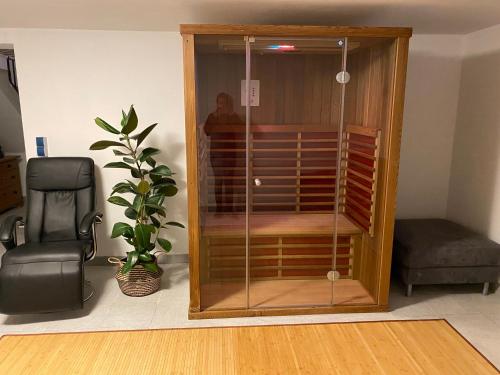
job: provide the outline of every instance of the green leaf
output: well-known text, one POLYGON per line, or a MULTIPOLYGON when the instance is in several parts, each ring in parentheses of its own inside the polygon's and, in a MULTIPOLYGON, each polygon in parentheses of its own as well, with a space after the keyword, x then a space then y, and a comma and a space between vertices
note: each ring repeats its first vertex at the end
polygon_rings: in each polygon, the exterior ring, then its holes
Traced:
POLYGON ((161 226, 161 222, 156 218, 154 216, 150 216, 150 218, 153 224, 156 228, 160 228, 161 226))
POLYGON ((165 223, 165 225, 180 227, 180 228, 184 228, 186 227, 182 224, 178 222, 172 221, 165 223))
POLYGON ((130 170, 131 168, 131 173, 132 177, 137 178, 141 178, 142 176, 141 172, 136 168, 132 168, 131 166, 130 170))
POLYGON ((132 268, 137 262, 139 257, 139 252, 135 251, 133 251, 128 253, 128 257, 131 261, 132 268))
POLYGON ((132 104, 129 110, 129 112, 126 118, 126 120, 125 124, 122 129, 122 134, 126 134, 127 135, 134 131, 137 127, 138 123, 138 119, 135 111, 132 104))
POLYGON ((102 140, 103 141, 98 141, 92 144, 89 149, 92 150, 102 150, 112 146, 117 146, 126 147, 125 145, 119 142, 114 141, 102 140))
POLYGON ((117 150, 113 149, 113 151, 114 155, 119 156, 126 156, 131 154, 129 153, 125 153, 119 150, 117 150))
POLYGON ((133 209, 138 212, 142 203, 143 199, 143 197, 139 194, 137 194, 134 199, 132 206, 133 209))
POLYGON ((143 253, 140 253, 139 256, 139 260, 142 262, 149 262, 153 261, 153 256, 147 252, 143 253))
POLYGON ((103 167, 106 168, 116 168, 131 169, 131 166, 123 162, 110 162, 103 167))
POLYGON ((122 110, 122 116, 121 125, 122 127, 125 126, 127 118, 127 115, 123 109, 122 110))
POLYGON ((132 220, 136 220, 137 218, 137 212, 132 208, 127 208, 125 211, 125 216, 130 219, 132 220))
POLYGON ((138 189, 137 189, 140 194, 147 194, 150 190, 150 186, 149 182, 145 180, 141 180, 141 181, 138 185, 138 189))
POLYGON ((156 195, 152 195, 147 198, 146 203, 157 205, 160 205, 160 203, 162 196, 157 194, 156 195))
POLYGON ((163 205, 166 197, 164 195, 160 195, 161 197, 159 203, 160 206, 164 206, 163 205))
POLYGON ((130 185, 128 183, 124 182, 119 182, 121 183, 116 184, 113 188, 111 195, 113 195, 116 193, 134 193, 134 191, 130 185))
POLYGON ((95 120, 95 122, 98 126, 107 131, 114 134, 120 134, 120 130, 119 132, 117 129, 110 125, 105 121, 98 117, 95 120))
POLYGON ((165 209, 165 208, 157 204, 153 203, 147 203, 146 201, 145 206, 153 208, 156 210, 160 211, 160 210, 164 211, 165 209))
POLYGON ((139 134, 132 137, 130 138, 132 139, 136 139, 137 143, 137 146, 139 146, 149 134, 158 124, 156 123, 149 126, 140 133, 139 134))
POLYGON ((123 266, 120 272, 123 274, 127 274, 132 268, 131 263, 127 261, 123 266))
POLYGON ((156 263, 152 262, 153 263, 142 263, 142 265, 146 270, 151 272, 155 272, 155 273, 159 271, 159 267, 156 263))
POLYGON ((121 222, 117 222, 119 223, 115 223, 113 227, 112 232, 111 238, 116 238, 120 236, 123 236, 127 238, 132 238, 134 234, 134 230, 133 229, 129 224, 121 222))
POLYGON ((107 199, 108 202, 121 206, 131 207, 131 205, 128 201, 121 197, 117 196, 112 196, 107 199))
POLYGON ((138 157, 138 159, 142 162, 146 161, 150 156, 160 153, 160 150, 152 147, 148 147, 143 150, 138 157))
POLYGON ((137 186, 133 181, 126 179, 128 180, 126 180, 135 191, 137 191, 137 186))
POLYGON ((153 158, 149 157, 147 158, 145 159, 147 160, 145 160, 148 165, 153 168, 156 166, 156 162, 153 158))
POLYGON ((135 227, 134 231, 137 244, 138 248, 141 250, 147 249, 148 246, 150 242, 151 234, 157 229, 153 226, 148 224, 144 224, 138 223, 135 227))
POLYGON ((126 180, 127 182, 125 183, 128 183, 134 192, 137 193, 137 185, 133 183, 135 182, 128 180, 126 180))
POLYGON ((163 176, 167 177, 172 175, 171 169, 164 165, 159 165, 150 171, 150 175, 163 176))
POLYGON ((160 194, 162 194, 168 197, 175 196, 178 191, 177 187, 172 185, 166 185, 168 186, 161 187, 156 191, 160 194))
POLYGON ((135 164, 135 160, 131 158, 127 157, 125 157, 124 156, 123 161, 129 164, 133 164, 131 165, 135 164))
POLYGON ((170 185, 176 185, 176 183, 174 179, 172 178, 170 178, 166 177, 168 178, 163 178, 159 179, 153 183, 153 187, 158 187, 170 185))
POLYGON ((166 214, 165 208, 155 204, 145 203, 146 208, 149 208, 153 210, 148 210, 148 214, 151 215, 158 213, 159 215, 164 217, 166 214))
POLYGON ((139 253, 137 251, 127 252, 127 260, 126 264, 122 267, 122 271, 121 272, 125 274, 129 272, 137 263, 139 257, 139 253))
POLYGON ((161 176, 157 175, 156 175, 149 173, 149 177, 150 177, 153 183, 153 184, 160 180, 161 178, 161 176))
POLYGON ((172 244, 167 240, 162 238, 158 238, 157 241, 163 249, 165 252, 169 252, 172 248, 172 244))

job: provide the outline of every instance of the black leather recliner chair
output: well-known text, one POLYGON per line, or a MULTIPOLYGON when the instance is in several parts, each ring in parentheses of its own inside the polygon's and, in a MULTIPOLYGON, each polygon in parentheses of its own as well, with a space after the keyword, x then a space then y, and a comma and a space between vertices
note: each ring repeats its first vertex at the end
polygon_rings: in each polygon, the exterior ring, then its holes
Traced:
POLYGON ((84 298, 84 262, 94 258, 96 251, 94 224, 100 222, 102 215, 95 210, 95 187, 94 164, 92 159, 80 157, 54 157, 30 159, 27 166, 27 214, 25 228, 25 244, 18 246, 16 236, 16 224, 23 221, 21 217, 8 216, 0 226, 0 241, 8 251, 3 255, 0 269, 0 312, 6 314, 41 313, 83 308, 84 298))

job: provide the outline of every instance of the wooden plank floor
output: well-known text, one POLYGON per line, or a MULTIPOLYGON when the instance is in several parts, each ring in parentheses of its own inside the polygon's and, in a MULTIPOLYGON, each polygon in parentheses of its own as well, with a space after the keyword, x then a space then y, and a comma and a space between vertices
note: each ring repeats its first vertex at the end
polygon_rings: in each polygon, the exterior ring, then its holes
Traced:
MULTIPOLYGON (((258 308, 322 305, 330 305, 332 301, 332 282, 326 279, 312 279, 308 280, 258 280, 250 282, 250 308, 258 308)), ((246 303, 245 282, 229 282, 215 282, 201 285, 201 304, 203 309, 234 309, 244 307, 246 303)), ((358 280, 346 279, 341 279, 333 282, 333 296, 334 304, 349 305, 366 305, 375 304, 374 299, 358 280)))
POLYGON ((182 329, 165 330, 106 332, 4 336, 0 341, 0 373, 12 375, 23 374, 184 374, 421 374, 497 374, 496 369, 489 363, 444 320, 428 321, 373 322, 299 325, 182 329))

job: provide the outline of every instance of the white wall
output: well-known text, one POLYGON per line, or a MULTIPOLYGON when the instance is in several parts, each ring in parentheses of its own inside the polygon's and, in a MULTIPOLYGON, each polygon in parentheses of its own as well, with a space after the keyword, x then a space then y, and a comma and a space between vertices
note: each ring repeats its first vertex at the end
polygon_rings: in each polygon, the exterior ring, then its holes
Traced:
POLYGON ((440 217, 445 217, 447 204, 451 161, 459 91, 462 45, 462 37, 447 35, 414 35, 410 41, 410 48, 407 77, 403 132, 401 150, 400 170, 398 183, 397 218, 440 217))
MULTIPOLYGON (((111 159, 110 151, 89 152, 88 147, 92 142, 108 136, 93 124, 92 119, 97 115, 115 123, 119 120, 120 109, 134 103, 143 126, 157 121, 161 124, 155 132, 153 144, 164 150, 164 160, 177 171, 182 193, 171 203, 171 217, 186 223, 185 164, 181 38, 177 32, 139 32, 0 29, 0 43, 13 43, 17 59, 23 119, 28 158, 35 155, 33 144, 35 136, 47 136, 49 156, 80 155, 93 157, 100 168, 111 159)), ((443 35, 417 36, 411 40, 398 198, 397 217, 445 216, 448 188, 460 72, 461 37, 443 35)), ((121 210, 103 202, 112 185, 125 175, 122 171, 99 169, 99 207, 104 208, 106 216, 105 224, 100 232, 102 240, 107 239, 113 222, 123 220, 121 210)), ((187 232, 174 228, 171 232, 177 253, 187 252, 187 232)), ((100 254, 119 254, 127 248, 119 241, 105 240, 100 254)))
MULTIPOLYGON (((150 137, 150 144, 161 149, 163 161, 175 171, 181 193, 171 199, 169 206, 169 217, 183 223, 187 222, 183 95, 182 70, 182 45, 179 33, 158 32, 70 31, 66 30, 0 30, 0 43, 13 43, 16 55, 27 158, 35 156, 34 140, 36 136, 47 136, 49 156, 91 156, 97 163, 98 205, 105 213, 105 224, 99 229, 100 243, 100 255, 118 255, 129 249, 123 241, 109 239, 109 234, 114 222, 124 220, 121 208, 104 202, 113 185, 128 175, 122 170, 100 168, 114 157, 110 150, 89 152, 88 147, 96 140, 110 138, 108 134, 94 124, 93 120, 97 115, 112 123, 118 124, 122 110, 134 104, 142 127, 157 122, 158 126, 150 137)), ((187 230, 174 228, 167 231, 168 238, 173 239, 175 253, 187 253, 187 230)))
POLYGON ((464 55, 457 122, 452 164, 448 205, 448 217, 484 233, 494 240, 500 243, 500 25, 467 35, 464 42, 464 55))

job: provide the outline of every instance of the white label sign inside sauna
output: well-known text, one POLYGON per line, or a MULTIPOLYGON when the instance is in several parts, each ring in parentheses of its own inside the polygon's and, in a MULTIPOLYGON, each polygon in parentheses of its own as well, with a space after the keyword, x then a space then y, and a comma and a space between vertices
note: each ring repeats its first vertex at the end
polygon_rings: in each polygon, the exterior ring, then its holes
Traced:
MULTIPOLYGON (((259 101, 260 81, 258 80, 250 80, 250 106, 259 106, 259 101)), ((246 105, 246 80, 241 80, 241 106, 245 107, 246 105)))

